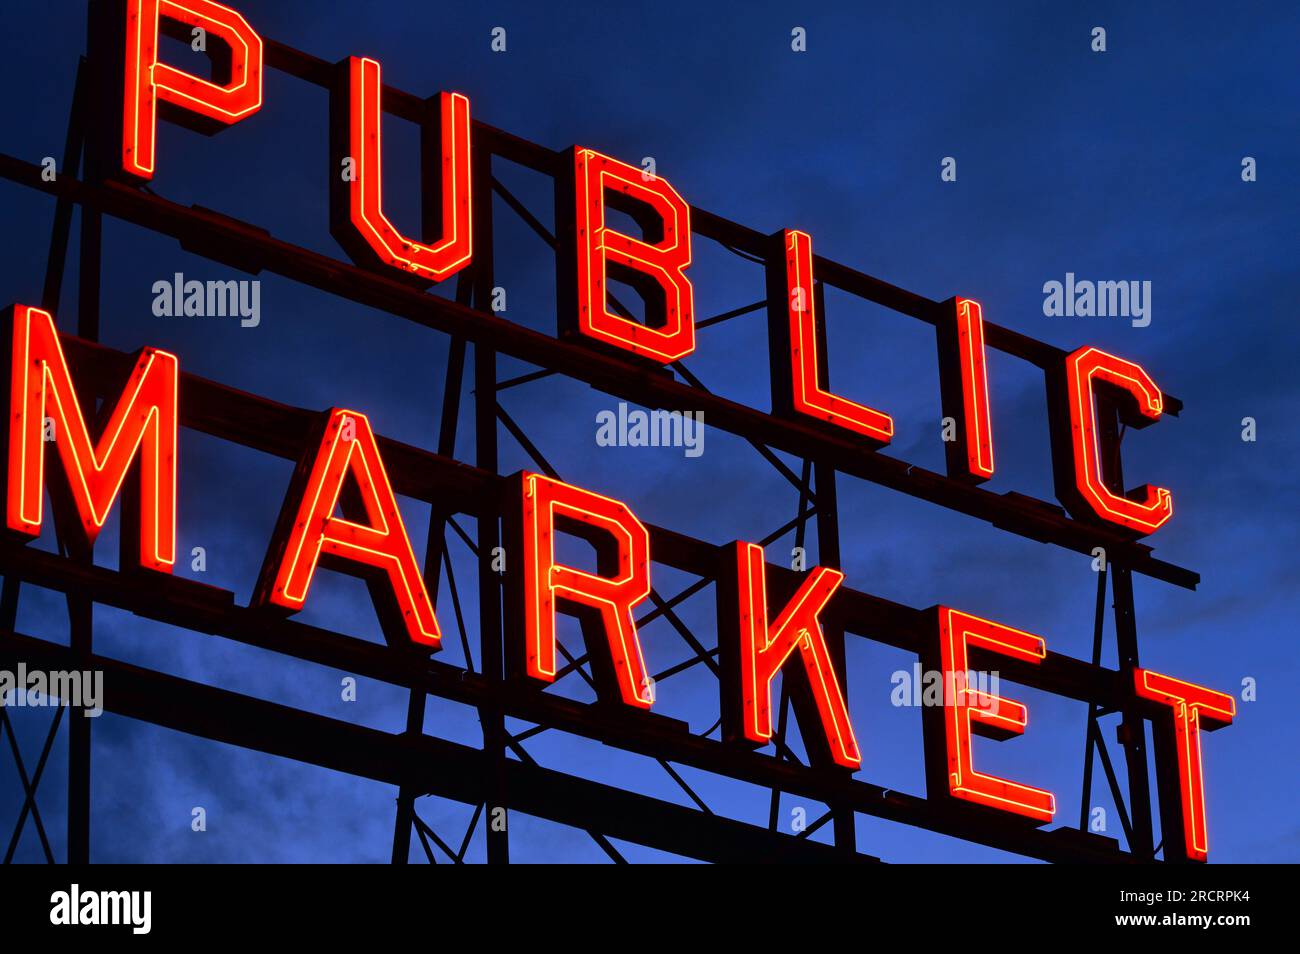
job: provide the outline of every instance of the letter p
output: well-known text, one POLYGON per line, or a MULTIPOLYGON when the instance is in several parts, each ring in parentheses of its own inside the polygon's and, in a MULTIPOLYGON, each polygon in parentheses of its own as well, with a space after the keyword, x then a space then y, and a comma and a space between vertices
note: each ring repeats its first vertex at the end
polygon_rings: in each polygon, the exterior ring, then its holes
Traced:
POLYGON ((152 180, 156 166, 156 127, 160 108, 164 117, 209 135, 254 114, 262 105, 263 42, 239 13, 212 0, 94 0, 91 23, 92 42, 103 45, 91 52, 103 68, 96 79, 110 91, 115 88, 123 91, 120 126, 113 120, 112 137, 118 156, 106 153, 101 159, 137 182, 152 180), (190 43, 200 34, 213 67, 209 80, 159 61, 159 46, 161 34, 190 43))

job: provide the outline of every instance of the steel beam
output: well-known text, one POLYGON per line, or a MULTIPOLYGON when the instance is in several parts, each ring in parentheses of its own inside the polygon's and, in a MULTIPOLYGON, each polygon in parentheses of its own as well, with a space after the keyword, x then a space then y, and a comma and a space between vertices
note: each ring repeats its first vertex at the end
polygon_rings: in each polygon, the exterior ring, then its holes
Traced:
MULTIPOLYGON (((104 673, 106 711, 196 736, 399 786, 407 786, 475 806, 491 798, 491 755, 467 746, 427 736, 384 732, 141 668, 101 656, 91 656, 88 665, 104 673)), ((845 860, 835 848, 791 836, 775 835, 764 829, 524 762, 504 762, 511 809, 576 828, 597 828, 606 835, 696 859, 718 862, 824 862, 845 860)), ((0 658, 19 658, 49 670, 76 668, 83 661, 66 647, 6 631, 0 633, 0 658)), ((859 854, 852 861, 870 862, 878 859, 859 854)))

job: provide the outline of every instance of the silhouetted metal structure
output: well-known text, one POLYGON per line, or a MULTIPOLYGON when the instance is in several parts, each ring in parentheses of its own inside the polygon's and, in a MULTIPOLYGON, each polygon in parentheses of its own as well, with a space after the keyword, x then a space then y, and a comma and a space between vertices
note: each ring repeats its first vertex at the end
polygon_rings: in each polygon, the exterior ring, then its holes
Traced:
MULTIPOLYGON (((1194 588, 1197 574, 1153 557, 1149 548, 1095 525, 1072 520, 1053 504, 1012 493, 1000 495, 873 452, 851 438, 767 414, 711 393, 681 362, 670 376, 512 323, 492 314, 494 194, 553 249, 555 236, 492 173, 504 162, 556 177, 564 155, 475 122, 475 262, 458 276, 454 302, 382 275, 278 240, 252 225, 119 184, 78 180, 89 108, 84 60, 58 181, 43 181, 40 166, 0 155, 2 178, 57 197, 43 308, 57 314, 75 205, 80 207, 79 326, 64 342, 69 359, 99 397, 128 363, 127 355, 98 344, 101 220, 108 215, 174 238, 187 249, 246 271, 268 271, 451 336, 436 454, 384 438, 379 441, 396 491, 432 506, 424 573, 433 598, 445 581, 460 607, 445 538, 449 528, 481 555, 497 547, 498 442, 503 428, 548 476, 557 471, 496 399, 501 391, 561 374, 643 407, 702 409, 710 425, 743 436, 797 493, 797 516, 761 542, 793 532, 798 546, 815 520, 820 565, 840 565, 836 480, 842 472, 984 520, 1001 530, 1084 553, 1103 546, 1110 566, 1098 579, 1094 652, 1088 663, 1051 652, 1039 667, 999 657, 995 665, 1008 679, 1090 703, 1079 828, 1037 829, 801 763, 784 743, 789 699, 782 695, 775 756, 730 747, 667 717, 571 700, 509 685, 503 674, 501 579, 482 558, 478 562, 480 671, 476 672, 236 605, 231 592, 180 578, 122 574, 67 555, 48 551, 0 542, 0 658, 50 670, 103 670, 109 711, 183 732, 392 784, 399 788, 392 858, 404 864, 415 832, 428 858, 461 861, 485 809, 506 808, 584 830, 615 860, 623 860, 609 839, 621 839, 704 860, 873 861, 856 846, 855 814, 864 813, 1045 860, 1121 862, 1155 860, 1144 724, 1129 690, 1138 660, 1132 573, 1194 588), (407 730, 399 735, 371 729, 97 656, 91 636, 96 603, 410 689, 407 730), (697 807, 685 807, 538 765, 521 745, 524 738, 542 730, 572 733, 657 760, 697 807), (673 766, 707 770, 772 790, 770 824, 765 828, 715 815, 673 766), (21 582, 66 593, 72 638, 68 647, 14 631, 21 582), (473 707, 480 713, 484 745, 474 748, 428 736, 422 730, 426 698, 432 694, 473 707), (431 794, 478 806, 463 839, 447 842, 417 815, 416 799, 431 794), (1086 831, 1093 762, 1098 756, 1122 820, 1126 844, 1086 831), (799 836, 777 832, 781 793, 819 801, 827 810, 799 836), (462 383, 472 374, 476 457, 472 465, 453 460, 462 383), (1119 714, 1129 798, 1109 757, 1099 720, 1119 714), (1113 596, 1119 667, 1101 665, 1107 579, 1113 596), (512 380, 497 380, 498 353, 531 362, 541 370, 512 380), (449 499, 478 519, 477 539, 470 538, 443 508, 449 499), (524 734, 506 731, 506 716, 535 724, 524 734), (803 460, 798 474, 771 451, 787 451, 803 460), (827 824, 834 830, 831 846, 807 837, 827 824)), ((184 373, 181 384, 182 426, 291 461, 303 454, 315 414, 184 373)), ((693 655, 653 678, 659 683, 698 665, 717 671, 716 653, 681 621, 673 608, 713 583, 719 548, 666 528, 652 527, 653 561, 696 575, 698 581, 670 598, 656 593, 644 619, 667 618, 693 655)), ((927 630, 921 611, 856 591, 842 590, 826 631, 841 664, 847 634, 917 652, 927 630)), ((69 717, 68 861, 90 859, 90 720, 69 717)), ((814 263, 819 282, 934 325, 943 305, 819 256, 814 263)), ((64 711, 57 708, 39 761, 29 768, 10 729, 10 752, 26 797, 5 855, 10 860, 26 823, 35 825, 49 861, 54 860, 35 798, 64 711)), ((769 236, 694 208, 692 231, 764 266, 773 249, 769 236)), ((986 344, 1044 369, 1065 355, 1052 346, 989 323, 986 344)), ((329 90, 333 65, 271 41, 266 65, 329 90)), ((385 87, 384 110, 417 123, 426 113, 425 99, 385 87)), ((484 823, 489 862, 509 861, 508 832, 484 823)), ((759 300, 697 323, 701 329, 769 306, 759 300)), ((582 657, 569 657, 562 677, 589 679, 582 657)), ((1166 411, 1177 414, 1180 402, 1166 395, 1166 411)))

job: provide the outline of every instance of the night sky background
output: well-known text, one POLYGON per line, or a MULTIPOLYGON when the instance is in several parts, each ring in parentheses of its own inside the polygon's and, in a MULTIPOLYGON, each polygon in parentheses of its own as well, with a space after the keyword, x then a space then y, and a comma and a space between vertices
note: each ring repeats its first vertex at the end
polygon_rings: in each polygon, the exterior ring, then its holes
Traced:
MULTIPOLYGON (((397 0, 241 0, 236 5, 260 33, 333 62, 355 53, 380 59, 386 83, 420 95, 455 89, 470 96, 475 118, 553 148, 584 144, 637 165, 647 155, 688 202, 764 231, 804 228, 817 252, 939 301, 957 293, 982 301, 985 318, 1070 350, 1088 342, 1141 363, 1186 411, 1125 439, 1126 476, 1173 489, 1176 517, 1150 540, 1159 556, 1202 573, 1197 593, 1136 577, 1137 617, 1145 666, 1240 696, 1243 679, 1258 680, 1258 702, 1241 702, 1234 726, 1203 737, 1212 861, 1297 862, 1297 652, 1297 348, 1294 327, 1300 151, 1300 11, 1290 3, 1135 3, 420 3, 397 0), (1082 279, 1151 281, 1153 322, 1043 316, 1043 285, 1070 272, 1082 279), (939 180, 944 156, 957 158, 957 182, 939 180), (807 28, 807 53, 791 52, 793 27, 807 28), (489 49, 494 26, 507 29, 507 53, 489 49), (1092 27, 1107 29, 1107 52, 1090 50, 1092 27), (1258 182, 1241 181, 1244 156, 1258 160, 1258 182), (1258 441, 1242 441, 1242 418, 1257 420, 1258 441)), ((368 413, 377 432, 430 449, 435 447, 448 337, 263 273, 260 327, 220 318, 154 318, 155 280, 249 278, 124 222, 105 220, 102 340, 119 350, 158 346, 179 353, 184 370, 304 408, 347 406, 368 413)), ((396 791, 392 788, 106 715, 93 725, 92 860, 102 861, 387 861, 396 791), (208 831, 190 831, 193 807, 206 808, 208 831)), ((838 483, 847 585, 919 608, 942 602, 1044 635, 1049 649, 1085 659, 1090 652, 1096 580, 1087 557, 998 532, 990 525, 845 476, 838 483)), ((709 428, 699 459, 672 448, 598 448, 594 415, 618 402, 578 382, 549 379, 505 392, 502 403, 568 480, 627 501, 641 518, 714 542, 760 538, 796 515, 794 490, 742 440, 709 428)), ((327 231, 327 96, 321 89, 268 69, 264 110, 212 139, 160 122, 158 194, 221 211, 316 251, 344 258, 327 231)), ((342 673, 97 607, 96 652, 391 732, 404 727, 406 691, 361 679, 358 702, 340 700, 342 673)), ((179 552, 205 547, 207 572, 177 571, 249 598, 293 465, 194 433, 182 433, 179 552)), ((931 327, 831 290, 826 307, 836 390, 894 414, 898 437, 884 453, 942 471, 939 392, 931 327)), ((85 50, 85 2, 7 3, 0 41, 0 150, 34 163, 62 153, 78 55, 85 50)), ((923 795, 920 710, 890 705, 891 675, 916 657, 850 636, 848 690, 868 781, 923 795)), ((1031 711, 1027 734, 1008 743, 977 742, 980 768, 1056 791, 1059 825, 1077 823, 1086 704, 1007 685, 1031 711)), ((1021 360, 989 352, 998 473, 987 487, 1053 499, 1042 373, 1021 360)), ((49 196, 0 182, 0 300, 39 304, 55 203, 49 196)), ((765 318, 759 312, 702 331, 688 366, 713 392, 768 409, 765 318)), ((549 250, 497 200, 497 275, 514 322, 554 332, 554 266, 549 250)), ((548 732, 524 743, 539 762, 688 805, 687 797, 654 761, 548 732)), ((763 297, 762 270, 699 238, 691 271, 699 320, 763 297)), ((994 850, 859 815, 859 849, 893 861, 1011 861, 994 850)), ((299 619, 380 641, 363 583, 324 571, 299 619)), ((391 116, 385 124, 387 213, 410 233, 418 228, 418 134, 391 116)), ((605 860, 585 833, 512 814, 514 860, 605 860)), ((658 686, 658 709, 704 732, 718 717, 716 680, 699 666, 658 686)), ((715 811, 766 825, 768 791, 681 769, 715 811)), ((18 631, 65 642, 68 622, 62 595, 23 586, 18 631)), ((63 857, 66 749, 60 733, 39 800, 56 857, 63 857)), ((477 746, 481 740, 475 711, 431 699, 425 732, 477 746)), ((499 163, 497 176, 549 226, 553 218, 549 179, 499 163)), ((641 631, 648 668, 658 673, 691 653, 662 619, 641 631)), ((447 841, 458 845, 472 808, 425 797, 417 811, 447 841)), ((7 752, 0 759, 0 835, 7 841, 22 795, 7 752)), ((51 711, 14 711, 28 765, 35 763, 51 711)), ((712 587, 680 609, 706 646, 715 644, 712 587)), ((447 663, 464 664, 445 584, 438 603, 447 663)), ((76 328, 76 224, 59 326, 76 328)), ((476 606, 472 557, 452 540, 462 600, 476 606)), ((402 498, 407 529, 422 554, 428 507, 402 498)), ((472 429, 468 375, 457 455, 470 460, 472 429)), ((656 566, 655 589, 672 596, 693 578, 656 566)), ((1108 810, 1108 835, 1123 834, 1098 770, 1092 803, 1108 810)), ((502 472, 532 465, 503 430, 502 472)), ((96 559, 116 566, 116 515, 96 559)), ((30 824, 16 857, 43 857, 30 824)), ((781 825, 802 805, 816 819, 822 807, 784 798, 781 825)), ((627 859, 669 860, 649 849, 619 844, 627 859)), ((767 548, 770 562, 789 562, 789 536, 767 548)), ((171 44, 164 58, 187 65, 190 51, 171 44)), ((502 379, 533 369, 503 358, 502 379)), ((559 688, 585 700, 585 686, 571 677, 559 688)), ((1106 665, 1114 666, 1113 625, 1108 617, 1106 665)), ((483 858, 481 826, 468 858, 483 858)), ((1118 760, 1111 719, 1102 728, 1118 760)))

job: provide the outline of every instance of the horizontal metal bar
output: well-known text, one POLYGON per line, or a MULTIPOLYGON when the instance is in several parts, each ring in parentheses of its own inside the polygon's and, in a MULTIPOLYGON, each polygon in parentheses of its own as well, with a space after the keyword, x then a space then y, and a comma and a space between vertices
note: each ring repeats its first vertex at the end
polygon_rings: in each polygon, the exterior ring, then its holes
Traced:
MULTIPOLYGON (((486 800, 486 755, 481 750, 429 736, 384 732, 142 668, 101 656, 77 657, 67 647, 8 631, 0 631, 0 654, 48 670, 93 669, 104 673, 104 707, 110 712, 193 735, 416 790, 476 806, 486 800)), ((771 832, 766 829, 534 765, 509 760, 505 763, 508 805, 503 807, 581 829, 593 828, 607 835, 688 857, 717 862, 844 862, 845 854, 837 848, 771 832)), ((856 854, 847 860, 872 863, 874 857, 856 854)))

